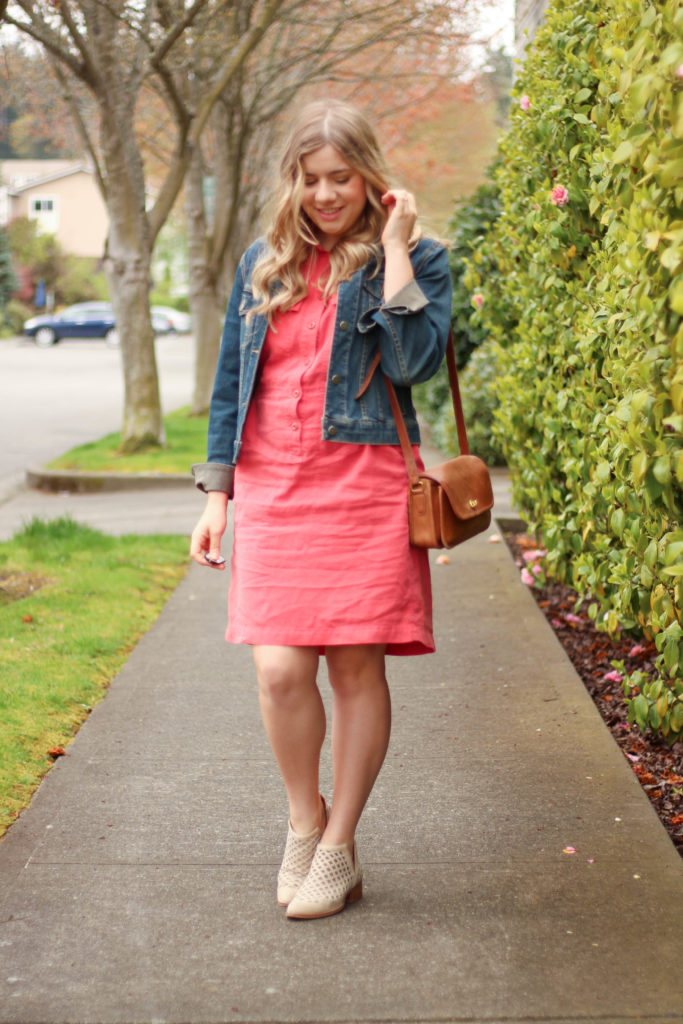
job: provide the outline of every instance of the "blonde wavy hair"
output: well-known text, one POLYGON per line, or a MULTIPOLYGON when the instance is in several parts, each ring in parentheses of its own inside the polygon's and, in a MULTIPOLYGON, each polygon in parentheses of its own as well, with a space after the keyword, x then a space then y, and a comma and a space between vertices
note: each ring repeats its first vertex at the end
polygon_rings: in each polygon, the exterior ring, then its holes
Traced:
POLYGON ((302 162, 305 156, 328 144, 337 149, 351 168, 361 174, 365 181, 367 197, 365 209, 351 231, 337 242, 330 252, 330 273, 325 283, 324 294, 327 299, 343 280, 348 280, 354 272, 374 259, 379 270, 382 255, 381 234, 387 219, 387 211, 380 200, 389 187, 389 173, 373 129, 360 111, 346 102, 328 99, 312 102, 303 108, 293 124, 280 165, 274 217, 267 235, 267 246, 255 265, 252 276, 253 293, 259 301, 251 312, 265 315, 271 324, 275 311, 285 312, 306 295, 308 286, 302 268, 318 241, 314 226, 301 207, 305 179, 302 162))

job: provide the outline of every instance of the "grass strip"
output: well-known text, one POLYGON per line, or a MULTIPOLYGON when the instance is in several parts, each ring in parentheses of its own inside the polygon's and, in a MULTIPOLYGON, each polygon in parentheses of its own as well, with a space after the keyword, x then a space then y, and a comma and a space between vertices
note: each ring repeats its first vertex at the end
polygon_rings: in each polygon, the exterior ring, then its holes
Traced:
POLYGON ((189 473, 192 463, 205 461, 208 423, 208 416, 190 416, 189 406, 164 416, 166 436, 166 447, 154 447, 131 454, 123 454, 119 451, 121 443, 120 432, 109 434, 98 440, 74 448, 50 462, 47 468, 66 471, 137 473, 189 473))
POLYGON ((176 536, 136 536, 110 537, 66 518, 46 522, 35 518, 10 540, 0 543, 0 723, 0 836, 26 805, 52 763, 47 751, 67 745, 94 705, 103 697, 109 684, 140 637, 149 629, 188 567, 187 538, 176 536))

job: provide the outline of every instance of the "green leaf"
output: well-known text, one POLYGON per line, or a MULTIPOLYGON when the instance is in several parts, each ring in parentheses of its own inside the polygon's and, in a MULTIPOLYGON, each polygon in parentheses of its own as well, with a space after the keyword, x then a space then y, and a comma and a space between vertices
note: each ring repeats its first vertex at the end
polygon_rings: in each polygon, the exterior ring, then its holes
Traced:
POLYGON ((662 456, 656 460, 653 466, 653 475, 658 482, 664 485, 668 484, 671 480, 671 470, 668 456, 662 456))
POLYGON ((647 701, 643 694, 639 694, 633 699, 632 704, 636 720, 641 729, 644 730, 647 725, 649 706, 647 701))
POLYGON ((597 479, 601 484, 605 484, 609 482, 611 474, 611 468, 609 462, 603 461, 597 465, 595 474, 597 479))
POLYGON ((652 585, 654 578, 653 573, 647 565, 643 564, 640 571, 640 580, 643 586, 649 590, 652 585))
POLYGON ((648 457, 646 452, 641 451, 634 456, 631 463, 631 470, 636 486, 643 482, 648 467, 648 457))
POLYGON ((613 164, 618 165, 627 161, 631 158, 635 150, 633 143, 629 140, 624 140, 617 148, 614 153, 612 159, 613 164))
POLYGON ((673 282, 669 291, 669 302, 673 311, 683 316, 683 277, 679 277, 673 282))
POLYGON ((613 513, 611 519, 611 527, 614 534, 620 539, 623 533, 626 521, 626 516, 625 511, 621 508, 617 508, 613 513))
POLYGON ((644 553, 643 559, 645 563, 649 568, 653 568, 656 562, 657 558, 658 546, 656 541, 652 540, 648 545, 644 553))
POLYGON ((683 702, 678 701, 678 702, 674 704, 671 714, 671 722, 673 730, 679 734, 683 729, 683 702))

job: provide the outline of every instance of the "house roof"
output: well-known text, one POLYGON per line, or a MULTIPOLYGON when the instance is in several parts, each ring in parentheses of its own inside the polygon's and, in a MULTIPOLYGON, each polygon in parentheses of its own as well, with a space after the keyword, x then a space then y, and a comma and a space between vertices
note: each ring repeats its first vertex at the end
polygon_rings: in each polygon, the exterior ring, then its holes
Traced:
MULTIPOLYGON (((17 195, 30 189, 43 186, 52 182, 80 173, 93 174, 92 168, 84 162, 60 162, 65 165, 60 168, 56 167, 57 161, 45 161, 53 166, 51 172, 32 177, 28 177, 19 184, 10 184, 6 186, 11 194, 17 195)), ((8 173, 13 164, 15 171, 21 171, 18 165, 25 162, 5 160, 0 162, 0 178, 4 179, 10 177, 8 173)), ((29 166, 37 170, 38 161, 26 161, 26 169, 29 174, 29 166)))

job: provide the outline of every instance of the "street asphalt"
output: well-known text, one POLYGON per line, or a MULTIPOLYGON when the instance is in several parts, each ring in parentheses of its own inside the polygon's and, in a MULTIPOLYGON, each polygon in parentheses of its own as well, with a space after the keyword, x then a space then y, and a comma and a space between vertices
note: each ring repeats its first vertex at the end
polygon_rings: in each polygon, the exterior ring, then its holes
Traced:
MULTIPOLYGON (((158 619, 0 845, 0 1021, 15 1024, 290 1024, 454 1024, 682 1022, 683 870, 679 856, 520 575, 494 521, 489 532, 450 552, 448 565, 431 552, 438 653, 423 658, 388 658, 394 722, 389 754, 361 821, 357 843, 365 874, 363 899, 334 918, 289 922, 275 901, 275 878, 287 829, 284 792, 261 726, 250 651, 223 643, 228 575, 192 566, 158 619)), ((10 536, 26 518, 67 514, 113 533, 190 532, 204 502, 188 481, 169 488, 77 494, 7 488, 0 509, 0 537, 10 536)), ((505 474, 495 474, 496 516, 514 518, 505 474)), ((332 795, 329 738, 323 756, 323 792, 332 795)), ((329 711, 329 694, 322 660, 319 682, 329 711)))

